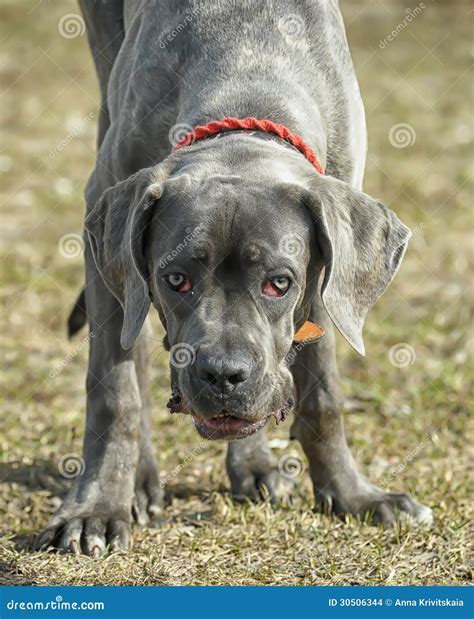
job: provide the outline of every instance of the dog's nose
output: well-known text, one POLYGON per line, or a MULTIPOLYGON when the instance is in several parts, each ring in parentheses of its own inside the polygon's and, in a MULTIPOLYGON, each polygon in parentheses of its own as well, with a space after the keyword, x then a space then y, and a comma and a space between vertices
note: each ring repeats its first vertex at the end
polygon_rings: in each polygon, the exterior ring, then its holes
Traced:
POLYGON ((241 353, 230 356, 204 352, 199 354, 195 366, 197 375, 206 385, 224 393, 230 392, 243 383, 248 380, 251 374, 253 365, 252 358, 245 353, 241 353))

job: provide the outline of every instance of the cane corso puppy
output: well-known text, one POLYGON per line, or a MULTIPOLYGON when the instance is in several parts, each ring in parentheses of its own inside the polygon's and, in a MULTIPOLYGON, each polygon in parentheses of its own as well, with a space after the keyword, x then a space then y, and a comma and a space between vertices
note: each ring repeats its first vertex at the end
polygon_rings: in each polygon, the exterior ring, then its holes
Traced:
POLYGON ((317 503, 329 514, 353 514, 386 525, 400 518, 429 523, 431 511, 407 496, 379 490, 360 474, 346 442, 332 324, 358 353, 364 354, 362 330, 367 313, 396 275, 411 233, 392 211, 361 191, 367 146, 363 107, 337 0, 206 0, 126 0, 122 2, 81 0, 102 95, 97 163, 86 188, 85 253, 86 288, 70 322, 74 331, 85 308, 91 332, 84 453, 85 469, 39 540, 41 546, 55 541, 61 548, 96 555, 108 544, 111 549, 129 547, 131 522, 145 523, 159 512, 163 495, 149 437, 148 338, 146 320, 151 305, 157 310, 166 333, 165 345, 170 352, 172 410, 189 415, 201 437, 228 440, 227 468, 234 496, 256 499, 263 486, 275 501, 288 489, 269 448, 264 427, 270 419, 283 420, 294 406, 291 436, 300 440, 307 457, 317 503), (309 319, 327 332, 321 341, 294 344, 295 334, 309 319), (253 124, 229 130, 228 119, 253 119, 253 124))

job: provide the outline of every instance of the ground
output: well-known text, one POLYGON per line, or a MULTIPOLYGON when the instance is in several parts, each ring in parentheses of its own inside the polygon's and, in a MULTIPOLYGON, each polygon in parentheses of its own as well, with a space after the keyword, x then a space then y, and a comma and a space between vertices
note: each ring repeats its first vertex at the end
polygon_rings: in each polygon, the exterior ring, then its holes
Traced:
POLYGON ((342 2, 349 40, 367 112, 369 145, 365 190, 390 205, 415 232, 397 280, 369 316, 366 331, 367 358, 358 357, 342 340, 338 341, 341 372, 348 401, 346 424, 353 450, 365 473, 384 487, 407 491, 435 510, 433 529, 400 527, 384 530, 350 520, 342 522, 314 513, 309 479, 299 446, 286 441, 289 423, 271 429, 274 451, 284 465, 291 456, 297 491, 292 506, 238 505, 232 502, 225 473, 223 444, 202 443, 190 425, 171 418, 165 406, 168 397, 167 358, 155 320, 153 440, 167 484, 168 506, 158 527, 135 530, 132 552, 95 559, 32 550, 31 542, 60 502, 74 472, 70 463, 81 456, 87 335, 84 331, 71 342, 64 335, 67 316, 83 280, 81 245, 84 183, 93 166, 98 102, 97 86, 80 19, 74 2, 2 1, 2 55, 1 59, 3 134, 0 168, 2 175, 2 384, 0 446, 0 582, 11 584, 65 584, 151 585, 166 584, 397 585, 468 584, 473 563, 468 540, 473 538, 468 487, 470 426, 468 406, 471 338, 469 289, 472 281, 472 179, 472 77, 469 73, 471 28, 468 3, 426 0, 410 11, 399 1, 354 0, 342 2))

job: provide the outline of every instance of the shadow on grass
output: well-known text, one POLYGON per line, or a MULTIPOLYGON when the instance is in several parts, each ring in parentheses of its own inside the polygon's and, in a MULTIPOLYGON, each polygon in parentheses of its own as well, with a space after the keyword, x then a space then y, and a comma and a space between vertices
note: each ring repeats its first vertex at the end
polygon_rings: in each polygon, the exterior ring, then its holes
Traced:
MULTIPOLYGON (((56 465, 49 461, 40 458, 29 463, 14 461, 0 464, 0 483, 19 485, 32 492, 42 492, 51 495, 58 505, 65 496, 70 486, 70 482, 62 477, 59 473, 56 465)), ((16 551, 33 551, 37 532, 15 534, 11 540, 16 551)), ((20 582, 15 582, 14 566, 10 566, 5 575, 8 565, 3 562, 0 566, 0 580, 7 578, 9 584, 31 584, 21 580, 22 576, 18 576, 20 582)))
POLYGON ((31 491, 46 490, 55 496, 63 498, 69 489, 70 483, 60 475, 55 465, 47 460, 38 459, 33 461, 29 464, 19 461, 14 461, 0 464, 0 483, 6 483, 23 485, 31 491))
MULTIPOLYGON (((71 485, 71 480, 64 479, 59 473, 56 466, 50 461, 37 459, 29 464, 20 461, 16 461, 0 464, 0 482, 5 483, 20 484, 33 491, 46 490, 55 496, 63 499, 71 485)), ((209 491, 196 486, 177 483, 175 484, 167 484, 165 488, 165 504, 167 505, 171 503, 173 499, 184 499, 197 498, 203 500, 209 497, 209 491)), ((228 489, 222 485, 216 490, 221 494, 225 495, 229 493, 228 489)))
POLYGON ((23 586, 36 584, 34 582, 17 572, 16 566, 14 562, 0 561, 0 586, 23 586))

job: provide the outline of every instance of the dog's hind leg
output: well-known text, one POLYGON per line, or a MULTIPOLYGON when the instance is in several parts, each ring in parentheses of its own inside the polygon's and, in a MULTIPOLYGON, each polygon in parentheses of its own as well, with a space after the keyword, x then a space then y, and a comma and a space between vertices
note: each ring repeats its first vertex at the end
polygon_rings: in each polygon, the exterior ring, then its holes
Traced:
POLYGON ((151 408, 150 385, 150 344, 151 326, 147 320, 134 348, 134 357, 142 404, 141 411, 140 436, 140 450, 135 483, 135 496, 133 504, 133 515, 136 522, 141 525, 147 524, 150 520, 155 518, 161 512, 163 497, 163 490, 160 485, 158 465, 153 454, 153 447, 151 441, 150 422, 151 408))
POLYGON ((293 371, 298 394, 298 406, 291 436, 299 439, 307 456, 317 504, 326 512, 338 515, 351 514, 378 524, 386 525, 394 523, 397 519, 427 523, 431 521, 431 510, 404 494, 386 492, 374 486, 359 472, 346 440, 342 416, 343 401, 336 362, 334 333, 328 316, 319 298, 313 302, 311 318, 326 329, 326 337, 317 343, 307 346, 298 352, 293 371))
POLYGON ((233 497, 237 500, 245 500, 258 501, 267 494, 272 502, 278 502, 289 496, 294 486, 292 481, 282 476, 278 468, 276 459, 269 447, 265 428, 250 437, 229 443, 226 461, 228 475, 230 480, 233 497))
POLYGON ((86 25, 89 44, 96 68, 101 94, 101 105, 98 130, 98 145, 100 146, 110 124, 109 112, 107 103, 109 78, 124 38, 123 2, 117 0, 109 2, 97 2, 97 0, 80 0, 80 5, 86 25))

